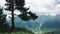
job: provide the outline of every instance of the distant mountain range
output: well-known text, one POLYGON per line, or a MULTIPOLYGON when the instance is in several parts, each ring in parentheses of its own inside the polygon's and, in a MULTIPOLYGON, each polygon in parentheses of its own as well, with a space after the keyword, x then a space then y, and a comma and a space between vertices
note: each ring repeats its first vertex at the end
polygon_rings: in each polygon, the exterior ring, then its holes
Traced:
MULTIPOLYGON (((38 27, 39 25, 40 27, 41 22, 43 22, 42 27, 43 28, 48 28, 46 29, 53 28, 58 28, 59 30, 60 26, 60 15, 53 16, 49 16, 48 14, 48 16, 44 15, 39 15, 39 17, 35 20, 23 21, 17 16, 15 16, 15 21, 14 19, 15 25, 15 27, 25 28, 28 29, 32 28, 33 29, 38 27)), ((6 18, 7 21, 10 26, 11 26, 11 18, 10 20, 9 16, 6 16, 9 18, 6 18)))

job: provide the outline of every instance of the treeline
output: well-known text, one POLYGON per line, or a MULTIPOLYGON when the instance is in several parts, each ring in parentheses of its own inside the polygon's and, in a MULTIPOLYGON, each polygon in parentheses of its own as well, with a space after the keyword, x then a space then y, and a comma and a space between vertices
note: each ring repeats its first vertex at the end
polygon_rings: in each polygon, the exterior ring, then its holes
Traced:
POLYGON ((8 30, 8 25, 6 21, 6 16, 7 15, 3 14, 3 8, 0 7, 0 32, 7 32, 8 30))

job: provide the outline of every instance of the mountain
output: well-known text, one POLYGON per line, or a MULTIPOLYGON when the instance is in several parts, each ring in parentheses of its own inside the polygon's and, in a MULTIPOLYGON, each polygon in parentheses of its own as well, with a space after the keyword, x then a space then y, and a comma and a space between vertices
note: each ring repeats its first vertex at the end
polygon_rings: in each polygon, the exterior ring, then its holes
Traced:
POLYGON ((54 28, 60 29, 60 15, 56 15, 54 18, 48 21, 45 21, 42 26, 42 28, 51 28, 56 29, 54 28))
MULTIPOLYGON (((31 28, 31 26, 35 26, 36 27, 39 26, 40 24, 43 21, 44 23, 43 23, 42 27, 46 27, 47 29, 48 27, 55 27, 56 28, 57 27, 57 28, 60 28, 60 27, 58 27, 60 25, 60 15, 57 15, 53 17, 52 16, 45 16, 45 15, 41 15, 36 20, 23 21, 18 16, 15 16, 15 20, 14 21, 15 22, 15 27, 21 27, 24 28, 25 27, 26 28, 26 25, 28 27, 31 28), (49 25, 47 26, 47 25, 49 25), (55 27, 55 26, 57 26, 55 27), (58 24, 58 25, 57 25, 58 24)), ((7 21, 11 27, 11 18, 9 18, 9 15, 8 18, 6 18, 7 21)))
MULTIPOLYGON (((60 15, 53 16, 47 15, 49 16, 43 15, 39 15, 39 17, 35 20, 24 21, 22 20, 17 16, 15 16, 15 21, 14 19, 15 24, 14 22, 15 27, 18 27, 31 30, 33 29, 33 31, 36 27, 37 29, 40 28, 40 25, 42 29, 46 28, 47 29, 60 29, 60 15), (42 23, 42 27, 41 25, 42 23)), ((7 21, 10 26, 11 26, 11 17, 10 19, 8 15, 7 17, 9 18, 6 18, 7 21)))

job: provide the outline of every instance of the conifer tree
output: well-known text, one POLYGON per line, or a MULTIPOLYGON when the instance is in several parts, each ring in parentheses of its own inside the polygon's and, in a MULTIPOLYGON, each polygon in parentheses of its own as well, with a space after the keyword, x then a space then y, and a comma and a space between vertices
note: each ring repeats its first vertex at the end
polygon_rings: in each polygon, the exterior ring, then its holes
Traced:
POLYGON ((30 12, 32 11, 26 12, 30 9, 28 8, 23 7, 25 6, 25 0, 15 0, 16 8, 18 11, 19 9, 21 13, 22 14, 18 15, 22 20, 27 21, 31 19, 34 20, 39 16, 36 16, 34 13, 30 12))
POLYGON ((14 29, 14 9, 15 11, 14 6, 14 0, 6 0, 7 3, 5 4, 7 7, 5 10, 11 11, 11 16, 12 16, 11 20, 12 24, 11 30, 13 33, 14 29))
POLYGON ((6 30, 7 28, 6 17, 7 16, 3 14, 3 10, 0 6, 0 30, 3 32, 8 31, 6 30))
POLYGON ((26 12, 30 9, 29 8, 25 8, 24 6, 25 4, 25 0, 6 0, 7 4, 4 5, 7 5, 6 11, 7 10, 11 11, 12 18, 11 22, 12 20, 12 27, 11 31, 14 31, 14 11, 15 9, 20 10, 20 12, 23 14, 18 15, 22 20, 27 21, 30 19, 36 19, 38 17, 36 15, 31 12, 26 12), (29 13, 30 16, 28 16, 29 13))

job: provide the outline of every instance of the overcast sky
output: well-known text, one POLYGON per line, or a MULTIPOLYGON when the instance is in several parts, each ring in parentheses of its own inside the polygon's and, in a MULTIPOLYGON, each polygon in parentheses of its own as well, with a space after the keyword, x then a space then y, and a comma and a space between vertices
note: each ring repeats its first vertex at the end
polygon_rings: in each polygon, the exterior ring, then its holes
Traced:
MULTIPOLYGON (((60 0, 25 0, 26 5, 24 6, 26 7, 30 7, 30 10, 35 13, 38 14, 44 14, 49 15, 47 14, 54 15, 59 14, 60 12, 60 0)), ((0 5, 3 6, 4 6, 5 2, 5 0, 0 0, 0 5)), ((16 13, 16 12, 15 11, 15 13, 16 13)), ((18 13, 18 12, 17 11, 17 13, 18 13)))

